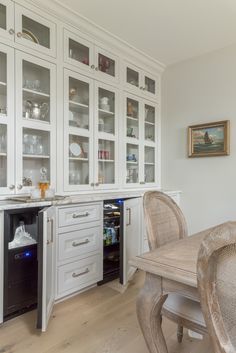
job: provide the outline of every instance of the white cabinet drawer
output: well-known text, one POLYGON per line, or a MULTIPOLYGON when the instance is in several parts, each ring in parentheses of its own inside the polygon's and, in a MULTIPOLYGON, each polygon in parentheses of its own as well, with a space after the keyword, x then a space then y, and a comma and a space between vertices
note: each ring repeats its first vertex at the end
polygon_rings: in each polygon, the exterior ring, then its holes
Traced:
POLYGON ((90 205, 86 204, 87 205, 83 205, 59 209, 59 227, 64 227, 77 224, 80 224, 93 221, 97 221, 101 219, 101 205, 99 204, 94 204, 90 205))
POLYGON ((69 264, 64 265, 58 268, 58 296, 67 295, 75 291, 79 290, 88 286, 96 283, 102 279, 102 255, 94 255, 82 260, 77 261, 69 264))
POLYGON ((59 235, 58 240, 58 260, 61 261, 78 256, 91 252, 98 251, 101 249, 102 243, 102 231, 101 227, 97 226, 98 227, 92 227, 88 229, 83 229, 67 233, 63 233, 59 235))

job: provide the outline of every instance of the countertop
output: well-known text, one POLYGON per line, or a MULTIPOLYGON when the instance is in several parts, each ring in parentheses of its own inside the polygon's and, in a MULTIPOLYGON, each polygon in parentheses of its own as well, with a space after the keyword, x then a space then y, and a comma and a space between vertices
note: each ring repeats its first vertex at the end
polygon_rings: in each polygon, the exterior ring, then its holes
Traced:
MULTIPOLYGON (((63 199, 52 201, 40 201, 30 202, 12 201, 7 199, 3 200, 0 200, 0 211, 20 208, 37 207, 44 207, 53 205, 55 206, 59 206, 82 203, 90 202, 107 200, 120 198, 139 197, 143 196, 146 191, 150 191, 150 189, 146 189, 142 190, 131 190, 117 191, 102 193, 96 193, 98 194, 93 193, 72 195, 69 196, 65 195, 63 199)), ((167 194, 172 195, 179 194, 181 191, 160 190, 167 194)), ((16 197, 18 196, 13 196, 16 197)))

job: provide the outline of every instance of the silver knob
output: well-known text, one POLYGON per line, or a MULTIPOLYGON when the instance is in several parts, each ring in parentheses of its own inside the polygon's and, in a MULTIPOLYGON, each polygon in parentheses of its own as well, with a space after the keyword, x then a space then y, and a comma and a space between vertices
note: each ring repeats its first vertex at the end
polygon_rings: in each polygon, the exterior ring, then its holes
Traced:
POLYGON ((18 184, 17 187, 18 190, 20 190, 24 187, 23 186, 22 184, 18 184))
POLYGON ((14 190, 15 189, 15 185, 11 184, 9 187, 10 190, 14 190))
POLYGON ((89 66, 93 69, 95 69, 95 65, 93 65, 89 66))
POLYGON ((95 70, 98 71, 98 67, 95 67, 95 70))
POLYGON ((93 187, 96 185, 93 183, 89 184, 93 187))
POLYGON ((140 90, 143 90, 143 87, 140 87, 140 90))
POLYGON ((18 38, 21 38, 22 37, 22 33, 20 32, 18 32, 17 35, 18 38))
POLYGON ((12 29, 9 29, 9 34, 12 35, 15 33, 14 29, 10 28, 12 29))
POLYGON ((95 182, 95 186, 99 186, 99 185, 98 181, 96 184, 95 182))
POLYGON ((144 185, 146 183, 143 181, 139 183, 142 185, 144 185))

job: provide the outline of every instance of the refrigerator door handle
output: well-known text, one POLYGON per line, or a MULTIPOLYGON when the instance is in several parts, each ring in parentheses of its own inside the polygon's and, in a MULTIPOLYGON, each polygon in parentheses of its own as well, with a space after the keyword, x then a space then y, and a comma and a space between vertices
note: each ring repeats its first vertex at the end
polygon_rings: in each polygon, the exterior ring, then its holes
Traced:
POLYGON ((126 222, 126 226, 132 225, 131 224, 131 208, 126 208, 126 211, 128 211, 128 222, 126 222))
POLYGON ((47 222, 50 223, 50 238, 52 239, 48 240, 47 239, 47 244, 50 245, 48 244, 53 243, 53 218, 49 218, 48 217, 47 222))

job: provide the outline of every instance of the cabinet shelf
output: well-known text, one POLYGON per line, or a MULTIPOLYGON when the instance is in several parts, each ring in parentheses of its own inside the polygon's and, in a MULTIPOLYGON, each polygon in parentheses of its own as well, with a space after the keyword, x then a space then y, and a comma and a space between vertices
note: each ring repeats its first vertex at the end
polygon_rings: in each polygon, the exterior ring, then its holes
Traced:
POLYGON ((97 161, 102 162, 114 163, 114 160, 104 159, 100 159, 97 161))
POLYGON ((23 158, 32 159, 48 159, 51 157, 48 155, 41 155, 27 154, 23 154, 23 158))
POLYGON ((136 161, 126 161, 127 164, 131 164, 138 165, 138 162, 136 161))
POLYGON ((7 85, 6 82, 4 82, 0 81, 0 86, 6 86, 7 85))
POLYGON ((88 162, 89 159, 88 158, 74 157, 69 157, 69 160, 74 161, 79 161, 88 162))
POLYGON ((25 88, 23 88, 23 92, 24 92, 35 95, 41 97, 39 96, 44 97, 45 97, 49 98, 50 96, 49 94, 41 92, 38 91, 25 88))
POLYGON ((153 126, 155 126, 155 123, 149 122, 150 121, 145 121, 145 124, 153 126))
POLYGON ((88 109, 89 107, 89 105, 84 104, 76 102, 70 100, 69 103, 70 104, 76 107, 84 108, 88 109))
POLYGON ((127 119, 130 120, 138 122, 139 119, 138 118, 130 117, 132 116, 127 116, 127 119))
POLYGON ((115 113, 114 112, 101 109, 98 109, 99 113, 100 113, 104 116, 102 117, 114 117, 115 113))
POLYGON ((155 164, 156 163, 149 162, 145 162, 145 166, 146 165, 154 166, 155 164))
POLYGON ((7 153, 5 152, 0 152, 0 157, 6 157, 7 155, 7 153))

